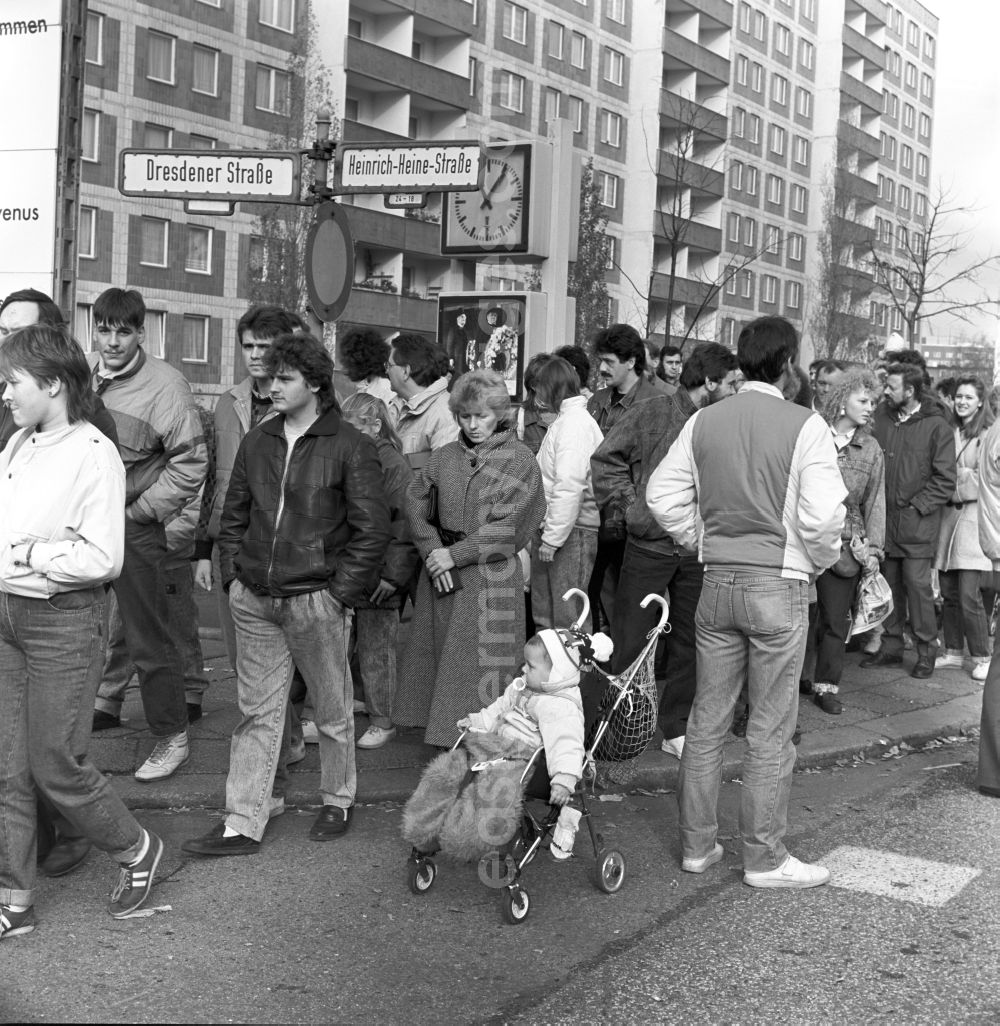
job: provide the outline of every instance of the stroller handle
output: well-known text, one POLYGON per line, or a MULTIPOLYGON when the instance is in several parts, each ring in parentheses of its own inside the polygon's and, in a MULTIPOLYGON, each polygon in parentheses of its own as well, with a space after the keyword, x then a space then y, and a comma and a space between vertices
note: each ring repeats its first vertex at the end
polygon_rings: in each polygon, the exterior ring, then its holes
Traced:
POLYGON ((646 596, 639 605, 644 609, 653 602, 660 604, 661 609, 659 622, 656 628, 656 634, 661 631, 667 622, 669 614, 669 605, 666 599, 660 594, 651 593, 646 596))
POLYGON ((590 611, 590 601, 587 593, 577 588, 571 588, 563 594, 562 598, 564 602, 568 602, 572 596, 579 598, 581 605, 581 610, 578 617, 571 627, 572 630, 579 630, 589 615, 590 611))

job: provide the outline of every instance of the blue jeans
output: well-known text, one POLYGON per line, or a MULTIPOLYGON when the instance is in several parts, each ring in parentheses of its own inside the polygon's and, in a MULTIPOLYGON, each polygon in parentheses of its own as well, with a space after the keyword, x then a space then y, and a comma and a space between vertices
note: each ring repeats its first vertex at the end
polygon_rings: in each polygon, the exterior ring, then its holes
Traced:
POLYGON ((400 611, 395 608, 360 608, 355 612, 356 646, 364 694, 371 725, 386 729, 392 728, 392 710, 397 684, 397 666, 396 653, 400 611))
POLYGON ((47 600, 0 593, 0 846, 0 904, 32 905, 36 870, 36 787, 52 806, 97 847, 125 863, 137 855, 142 842, 142 829, 110 784, 85 754, 93 716, 93 705, 103 661, 102 625, 104 612, 104 587, 59 594, 47 600))
MULTIPOLYGON (((598 546, 596 529, 574 527, 563 545, 557 550, 551 563, 543 563, 537 555, 541 542, 541 532, 536 532, 531 544, 531 592, 532 614, 537 629, 566 627, 576 619, 579 611, 578 603, 574 600, 569 603, 563 602, 563 596, 569 588, 587 589, 596 559, 598 546)), ((589 616, 581 628, 590 633, 592 622, 589 616)))
POLYGON ((743 683, 748 683, 750 709, 740 811, 744 870, 751 873, 777 869, 788 856, 782 840, 787 827, 787 807, 795 756, 792 740, 797 717, 799 676, 802 668, 808 613, 808 583, 782 578, 766 571, 737 571, 706 568, 696 617, 697 647, 697 689, 688 724, 680 771, 679 795, 682 856, 699 859, 712 852, 717 833, 717 805, 725 740, 743 683))
POLYGON ((319 735, 322 803, 347 808, 353 805, 356 789, 353 687, 349 664, 349 644, 352 613, 324 590, 282 598, 255 593, 235 579, 229 593, 237 641, 238 702, 242 718, 233 733, 227 787, 227 826, 248 837, 260 841, 267 826, 270 802, 286 723, 286 713, 294 665, 302 674, 315 707, 315 722, 319 735))

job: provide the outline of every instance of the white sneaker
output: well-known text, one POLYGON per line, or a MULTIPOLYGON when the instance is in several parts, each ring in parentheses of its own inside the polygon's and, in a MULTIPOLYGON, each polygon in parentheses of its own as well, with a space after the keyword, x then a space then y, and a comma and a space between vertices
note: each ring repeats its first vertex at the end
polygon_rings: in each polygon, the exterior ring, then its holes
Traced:
POLYGON ((149 782, 167 778, 188 760, 190 752, 187 731, 182 731, 169 737, 160 739, 145 762, 134 774, 136 781, 149 782))
POLYGON ((953 650, 946 650, 944 654, 939 656, 935 662, 935 669, 948 668, 962 669, 964 664, 964 655, 961 651, 953 650))
POLYGON ((376 749, 382 747, 396 736, 396 730, 394 727, 384 728, 374 725, 370 725, 361 737, 357 740, 356 744, 358 748, 367 749, 376 749))
POLYGON ((284 814, 286 810, 284 797, 281 797, 272 795, 269 804, 269 819, 278 817, 284 814))
POLYGON ((702 858, 683 858, 681 867, 683 871, 698 874, 704 873, 708 868, 721 860, 725 851, 720 843, 715 843, 712 853, 702 858))
POLYGON ((661 744, 661 751, 680 760, 681 758, 685 742, 685 736, 682 735, 672 739, 664 739, 661 744))
POLYGON ((830 881, 830 871, 822 866, 804 863, 789 855, 781 866, 774 870, 763 872, 744 872, 743 882, 750 886, 760 888, 775 888, 804 889, 824 885, 830 881))
POLYGON ((303 719, 300 724, 302 731, 303 740, 305 744, 319 744, 319 735, 317 727, 313 721, 303 719))
POLYGON ((353 710, 354 714, 367 714, 368 710, 365 702, 358 699, 353 699, 353 710))
POLYGON ((987 660, 977 661, 974 666, 971 673, 972 679, 978 682, 983 682, 986 680, 989 670, 991 660, 987 660))

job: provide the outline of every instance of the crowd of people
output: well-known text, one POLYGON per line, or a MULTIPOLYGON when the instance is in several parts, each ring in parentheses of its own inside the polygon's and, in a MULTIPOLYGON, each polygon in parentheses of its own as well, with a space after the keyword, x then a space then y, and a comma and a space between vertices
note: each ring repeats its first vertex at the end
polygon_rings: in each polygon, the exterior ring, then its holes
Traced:
MULTIPOLYGON (((656 616, 639 603, 651 591, 669 597, 671 629, 657 655, 663 752, 680 761, 681 868, 700 874, 720 859, 716 808, 723 740, 743 715, 747 744, 741 814, 745 883, 757 887, 811 887, 827 882, 826 869, 798 861, 783 847, 800 692, 834 716, 859 584, 879 571, 893 592, 894 610, 877 635, 868 635, 862 667, 900 664, 912 643, 917 678, 966 665, 986 686, 979 790, 1000 797, 1000 665, 990 674, 994 567, 1000 567, 1000 436, 985 383, 969 376, 933 387, 918 352, 893 352, 871 367, 826 360, 801 370, 796 329, 781 317, 760 318, 744 327, 735 353, 717 343, 659 349, 626 324, 613 324, 591 340, 595 364, 575 345, 536 355, 524 369, 525 403, 512 407, 508 382, 495 369, 456 370, 443 347, 417 334, 353 330, 339 341, 339 361, 354 391, 337 395, 332 356, 294 312, 256 305, 239 320, 236 342, 247 374, 205 414, 181 373, 144 351, 145 303, 138 291, 109 288, 95 301, 89 353, 72 339, 54 302, 33 289, 14 293, 0 304, 0 375, 7 386, 0 418, 0 698, 4 707, 0 789, 0 938, 31 930, 36 873, 58 876, 74 870, 95 845, 121 866, 108 910, 118 918, 136 913, 150 893, 164 845, 133 818, 86 755, 90 733, 119 725, 124 688, 135 673, 154 748, 134 774, 142 783, 163 780, 185 765, 205 689, 192 585, 217 593, 226 651, 236 675, 240 720, 232 736, 224 821, 181 847, 204 857, 258 852, 271 818, 283 812, 289 767, 318 745, 321 807, 308 836, 329 842, 350 829, 357 784, 356 751, 391 744, 399 728, 420 729, 427 744, 447 752, 470 724, 511 725, 548 744, 540 696, 579 686, 578 659, 560 631, 576 614, 561 599, 570 587, 588 591, 593 618, 581 630, 611 634, 611 672, 623 671, 641 652, 656 616), (406 645, 398 646, 400 618, 411 607, 406 645)), ((563 806, 580 771, 581 735, 550 799, 563 806)), ((564 858, 573 847, 569 826, 557 846, 564 858)))

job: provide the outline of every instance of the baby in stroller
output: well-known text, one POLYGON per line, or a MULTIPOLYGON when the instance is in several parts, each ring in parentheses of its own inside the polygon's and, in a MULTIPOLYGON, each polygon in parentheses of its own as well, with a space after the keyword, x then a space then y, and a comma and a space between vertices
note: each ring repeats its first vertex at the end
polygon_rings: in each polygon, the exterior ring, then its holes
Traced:
POLYGON ((525 644, 522 676, 515 679, 495 702, 457 722, 465 732, 458 746, 432 760, 403 812, 403 836, 417 852, 430 854, 439 850, 472 862, 507 843, 520 827, 524 799, 522 777, 534 751, 543 745, 549 781, 548 803, 561 809, 550 847, 553 857, 563 861, 571 856, 581 812, 567 804, 582 776, 584 761, 584 714, 580 687, 581 649, 589 657, 604 661, 611 655, 611 642, 604 634, 591 637, 574 630, 544 629, 525 644))

